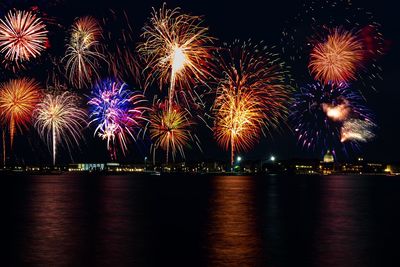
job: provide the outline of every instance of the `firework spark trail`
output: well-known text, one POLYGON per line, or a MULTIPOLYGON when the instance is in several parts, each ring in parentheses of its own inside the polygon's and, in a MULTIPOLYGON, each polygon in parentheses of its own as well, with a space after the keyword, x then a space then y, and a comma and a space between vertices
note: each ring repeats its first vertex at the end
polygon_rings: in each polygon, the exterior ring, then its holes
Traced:
POLYGON ((144 27, 142 35, 144 42, 139 45, 138 50, 147 64, 147 68, 151 70, 150 76, 159 80, 160 87, 168 83, 170 87, 168 94, 169 102, 169 107, 173 107, 174 98, 176 90, 191 90, 191 86, 197 82, 205 84, 205 80, 210 78, 211 74, 209 70, 209 66, 211 57, 211 44, 213 39, 207 35, 208 29, 202 25, 203 20, 199 17, 180 13, 180 9, 178 8, 172 10, 163 5, 158 12, 154 9, 149 24, 144 27))
POLYGON ((117 78, 120 80, 133 80, 143 88, 145 88, 145 85, 142 86, 141 71, 141 63, 135 50, 136 44, 135 35, 128 16, 125 12, 118 12, 110 10, 109 15, 103 18, 102 23, 103 35, 102 52, 106 58, 107 67, 110 76, 117 78))
POLYGON ((146 101, 143 95, 130 91, 125 83, 116 82, 111 80, 105 80, 94 87, 91 97, 88 103, 91 108, 90 116, 91 120, 88 124, 97 124, 94 134, 96 134, 104 140, 107 140, 107 148, 110 152, 111 157, 114 161, 116 158, 116 145, 117 141, 123 153, 127 150, 127 144, 129 135, 136 142, 135 131, 141 128, 144 121, 146 121, 144 114, 148 108, 143 105, 146 101))
POLYGON ((280 60, 276 54, 270 53, 266 47, 262 45, 254 45, 250 43, 244 43, 241 45, 236 41, 233 45, 222 49, 218 56, 218 61, 217 65, 223 75, 218 81, 217 94, 214 105, 214 135, 218 143, 227 150, 231 149, 231 163, 233 168, 233 162, 235 151, 248 150, 254 146, 258 141, 261 134, 265 134, 273 128, 278 127, 279 123, 284 120, 287 114, 287 108, 290 99, 289 95, 292 90, 286 67, 280 60))
POLYGON ((373 139, 375 135, 373 131, 375 127, 376 129, 376 124, 370 121, 364 120, 354 119, 350 119, 344 123, 341 129, 341 142, 361 142, 365 143, 373 139))
POLYGON ((71 84, 80 88, 89 84, 94 76, 95 80, 99 77, 97 68, 99 60, 105 60, 104 55, 99 52, 100 46, 99 41, 102 35, 102 31, 97 21, 91 17, 87 16, 77 19, 74 23, 71 30, 69 43, 67 45, 67 49, 63 61, 66 61, 66 69, 68 78, 71 84))
POLYGON ((81 132, 86 122, 86 112, 78 106, 79 98, 75 95, 69 92, 65 92, 61 94, 46 94, 41 102, 37 106, 35 113, 35 121, 34 125, 42 139, 50 146, 51 143, 53 164, 54 166, 56 161, 57 147, 60 143, 64 143, 70 151, 70 146, 74 144, 79 145, 79 141, 82 137, 81 132))
POLYGON ((0 19, 0 51, 7 60, 18 62, 26 61, 38 57, 43 50, 45 50, 45 44, 47 40, 47 33, 46 26, 40 18, 30 11, 22 11, 17 10, 13 11, 9 11, 4 19, 0 19))
POLYGON ((168 164, 168 159, 170 152, 174 161, 177 153, 178 151, 184 159, 184 148, 192 138, 191 133, 191 127, 193 126, 193 122, 188 119, 189 115, 186 111, 175 104, 173 107, 169 107, 169 101, 163 101, 165 102, 156 103, 153 107, 150 117, 150 127, 149 125, 150 136, 154 142, 154 150, 160 148, 166 152, 166 161, 168 164))
MULTIPOLYGON (((291 109, 291 113, 289 119, 299 143, 304 149, 325 153, 326 150, 330 150, 343 149, 345 152, 347 149, 341 141, 341 133, 343 125, 347 122, 353 119, 357 119, 357 121, 365 121, 373 122, 372 115, 370 111, 364 106, 364 100, 358 92, 353 90, 345 83, 324 85, 324 84, 318 82, 301 87, 301 92, 297 93, 295 97, 295 102, 291 109)), ((350 147, 358 148, 357 143, 349 141, 350 147)))
POLYGON ((10 142, 12 148, 15 133, 17 128, 21 130, 23 126, 25 129, 31 121, 31 117, 33 112, 40 100, 41 94, 41 86, 33 79, 22 78, 20 79, 11 80, 0 85, 0 115, 3 121, 4 122, 9 125, 10 142))
POLYGON ((316 44, 311 52, 309 66, 310 71, 314 76, 316 80, 319 80, 325 84, 332 83, 348 82, 356 78, 356 73, 362 65, 366 51, 365 51, 362 43, 356 34, 340 29, 336 28, 330 32, 325 41, 316 44))

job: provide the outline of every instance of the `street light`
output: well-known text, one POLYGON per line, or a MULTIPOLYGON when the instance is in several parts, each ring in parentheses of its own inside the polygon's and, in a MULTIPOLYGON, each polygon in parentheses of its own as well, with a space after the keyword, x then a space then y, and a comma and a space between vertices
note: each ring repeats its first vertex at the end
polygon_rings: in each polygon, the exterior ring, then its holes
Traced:
POLYGON ((242 161, 242 157, 241 156, 237 156, 236 161, 236 162, 235 166, 232 166, 232 171, 235 171, 240 169, 240 162, 242 161))
POLYGON ((273 163, 276 159, 275 156, 271 156, 270 159, 273 163))

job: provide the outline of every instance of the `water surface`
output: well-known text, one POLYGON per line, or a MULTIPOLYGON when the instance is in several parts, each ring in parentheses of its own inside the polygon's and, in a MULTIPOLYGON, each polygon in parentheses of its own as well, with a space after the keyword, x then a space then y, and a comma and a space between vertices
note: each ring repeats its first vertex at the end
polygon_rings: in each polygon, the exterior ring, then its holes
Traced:
POLYGON ((1 266, 214 266, 308 266, 328 267, 339 266, 400 266, 400 177, 370 176, 240 176, 225 176, 189 175, 185 176, 101 175, 18 175, 2 177, 0 204, 1 209, 3 254, 1 266))

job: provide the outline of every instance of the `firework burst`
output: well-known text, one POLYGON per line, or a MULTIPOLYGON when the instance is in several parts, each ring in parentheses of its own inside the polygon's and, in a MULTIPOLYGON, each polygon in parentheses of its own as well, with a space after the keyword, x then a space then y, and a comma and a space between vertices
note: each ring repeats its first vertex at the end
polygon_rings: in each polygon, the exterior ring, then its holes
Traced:
MULTIPOLYGON (((342 150, 346 152, 347 148, 343 142, 341 132, 344 125, 348 125, 348 122, 353 119, 360 121, 373 123, 372 114, 363 104, 364 100, 355 90, 351 90, 346 83, 332 84, 325 85, 317 82, 313 84, 309 84, 301 88, 300 92, 295 95, 295 103, 292 108, 289 118, 299 143, 303 148, 323 154, 327 150, 339 151, 342 150)), ((351 146, 357 148, 357 142, 352 142, 350 137, 347 143, 351 146)))
POLYGON ((160 148, 166 152, 166 162, 168 163, 169 152, 171 152, 174 161, 178 151, 184 159, 184 148, 192 138, 191 133, 191 127, 193 124, 188 118, 188 113, 177 105, 169 108, 169 101, 164 102, 161 102, 154 105, 150 117, 150 124, 149 129, 151 138, 154 142, 154 150, 160 148))
POLYGON ((350 32, 338 29, 334 29, 328 36, 324 42, 318 43, 315 45, 311 53, 309 67, 316 80, 319 80, 324 83, 333 83, 348 82, 355 79, 356 72, 361 65, 364 58, 365 53, 362 42, 358 38, 358 37, 350 32))
POLYGON ((341 130, 341 142, 360 142, 365 143, 370 141, 371 140, 375 137, 374 130, 376 128, 376 124, 374 122, 367 120, 351 119, 343 123, 341 130))
POLYGON ((144 42, 140 44, 138 50, 144 59, 147 65, 150 70, 151 76, 159 80, 160 87, 165 84, 170 84, 169 95, 170 107, 172 107, 175 91, 179 89, 185 90, 189 90, 194 83, 198 82, 203 83, 211 75, 209 69, 210 54, 212 38, 207 35, 208 29, 202 25, 202 18, 181 13, 179 8, 171 10, 164 5, 159 11, 154 10, 149 24, 144 27, 142 35, 144 42))
POLYGON ((242 151, 249 150, 259 140, 261 132, 261 128, 264 127, 264 122, 267 118, 267 114, 263 110, 262 99, 258 99, 254 97, 251 91, 237 91, 229 89, 223 91, 216 101, 218 101, 215 116, 215 121, 214 134, 217 141, 224 149, 231 151, 231 163, 233 164, 235 151, 242 151))
POLYGON ((278 126, 279 122, 283 121, 287 114, 287 106, 289 103, 289 95, 292 90, 285 65, 281 62, 276 54, 270 53, 266 47, 262 45, 253 45, 249 43, 240 44, 236 41, 233 45, 222 49, 218 56, 218 61, 217 65, 223 75, 219 80, 214 108, 215 121, 214 125, 214 134, 217 141, 224 148, 231 151, 231 163, 233 164, 234 155, 236 151, 245 150, 252 148, 254 144, 258 142, 261 134, 266 134, 269 130, 278 126))
POLYGON ((374 88, 375 80, 380 79, 382 71, 378 63, 386 48, 383 37, 379 30, 381 26, 376 22, 372 13, 358 7, 347 0, 318 1, 312 0, 304 3, 300 12, 289 21, 283 31, 282 44, 283 51, 286 56, 293 64, 296 80, 301 80, 303 83, 309 81, 309 72, 321 82, 326 84, 330 82, 348 82, 357 83, 358 88, 367 87, 374 88))
POLYGON ((38 57, 45 48, 45 44, 47 40, 47 33, 46 26, 40 18, 30 11, 24 11, 14 10, 16 11, 11 11, 6 15, 4 19, 0 19, 0 51, 6 60, 13 61, 17 63, 26 61, 38 57))
POLYGON ((136 133, 141 130, 142 124, 146 120, 144 114, 147 109, 143 104, 146 102, 143 95, 130 91, 125 83, 116 82, 111 80, 107 80, 97 84, 94 88, 90 99, 88 103, 91 108, 90 116, 91 120, 89 124, 97 124, 94 134, 107 141, 107 147, 113 160, 116 160, 116 146, 118 143, 124 155, 127 148, 128 138, 130 137, 136 142, 135 132, 136 133))
POLYGON ((63 60, 66 61, 66 69, 68 78, 71 84, 80 88, 89 84, 93 78, 96 79, 99 77, 97 69, 99 60, 104 60, 104 56, 99 52, 100 44, 99 42, 102 35, 102 31, 97 21, 91 17, 88 16, 77 19, 74 23, 71 30, 69 43, 67 44, 67 48, 65 56, 63 60))
POLYGON ((12 146, 16 129, 17 128, 21 130, 31 122, 33 112, 40 100, 41 94, 41 89, 39 85, 35 80, 23 78, 19 79, 11 80, 0 85, 0 114, 3 121, 9 126, 10 142, 12 146))
POLYGON ((69 92, 65 92, 57 95, 53 94, 46 94, 41 102, 37 106, 34 117, 35 121, 34 125, 41 137, 49 146, 51 145, 53 161, 53 165, 55 165, 58 143, 64 143, 69 150, 72 144, 79 145, 79 141, 81 138, 81 133, 86 121, 86 112, 78 106, 79 98, 75 95, 69 92))

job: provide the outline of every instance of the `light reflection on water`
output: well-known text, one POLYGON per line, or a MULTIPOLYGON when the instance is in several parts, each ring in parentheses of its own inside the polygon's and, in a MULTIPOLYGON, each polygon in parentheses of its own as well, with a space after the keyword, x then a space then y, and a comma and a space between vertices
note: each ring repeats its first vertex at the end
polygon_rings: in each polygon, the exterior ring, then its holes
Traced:
POLYGON ((226 176, 216 177, 213 181, 213 189, 215 193, 212 196, 210 202, 210 217, 207 232, 208 237, 210 266, 256 266, 262 257, 261 242, 260 235, 257 228, 258 227, 257 214, 255 207, 254 181, 252 181, 252 177, 226 176))
POLYGON ((152 177, 110 176, 16 176, 4 177, 0 193, 3 222, 7 223, 2 229, 3 243, 7 245, 2 266, 188 266, 192 267, 199 266, 263 266, 267 267, 294 266, 342 267, 353 266, 371 267, 384 266, 400 266, 400 262, 397 257, 400 237, 400 181, 397 177, 341 176, 330 176, 326 177, 310 176, 287 177, 277 176, 254 177, 248 176, 189 176, 185 177, 169 176, 152 177))
POLYGON ((25 264, 30 264, 38 266, 45 264, 49 266, 57 266, 68 254, 72 262, 78 258, 84 258, 80 253, 83 247, 82 237, 84 237, 82 230, 81 220, 75 220, 79 217, 81 196, 76 189, 74 180, 54 179, 54 177, 43 177, 32 183, 30 190, 30 198, 27 203, 27 213, 23 214, 25 216, 25 222, 22 226, 25 232, 25 234, 22 245, 22 258, 25 264))
POLYGON ((320 207, 317 213, 319 217, 314 242, 316 260, 319 266, 367 266, 370 260, 369 253, 373 253, 371 249, 372 245, 369 239, 369 223, 371 220, 367 207, 368 201, 364 181, 349 179, 345 176, 333 176, 324 180, 321 189, 320 207))

